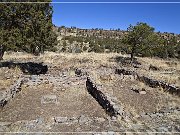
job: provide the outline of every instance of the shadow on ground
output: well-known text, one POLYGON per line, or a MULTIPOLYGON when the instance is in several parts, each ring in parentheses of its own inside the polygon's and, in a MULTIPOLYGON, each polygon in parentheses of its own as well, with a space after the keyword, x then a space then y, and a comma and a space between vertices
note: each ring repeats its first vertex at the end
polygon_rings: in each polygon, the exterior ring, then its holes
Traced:
POLYGON ((41 74, 45 74, 48 70, 48 69, 47 65, 43 65, 42 63, 35 63, 31 62, 23 63, 17 63, 10 61, 8 62, 0 62, 0 68, 3 67, 13 68, 17 67, 25 74, 37 75, 41 74))
POLYGON ((138 62, 137 58, 134 58, 132 61, 130 57, 129 57, 118 56, 114 58, 115 61, 120 64, 125 65, 134 65, 132 66, 136 68, 137 67, 138 68, 141 64, 142 63, 138 62))

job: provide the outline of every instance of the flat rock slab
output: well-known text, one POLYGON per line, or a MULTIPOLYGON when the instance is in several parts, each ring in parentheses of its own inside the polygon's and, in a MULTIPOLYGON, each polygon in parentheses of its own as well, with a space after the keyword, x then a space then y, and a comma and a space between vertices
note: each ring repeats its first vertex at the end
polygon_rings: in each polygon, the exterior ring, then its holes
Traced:
POLYGON ((41 104, 47 104, 52 103, 57 104, 58 102, 58 97, 55 95, 46 95, 42 97, 41 100, 41 104))

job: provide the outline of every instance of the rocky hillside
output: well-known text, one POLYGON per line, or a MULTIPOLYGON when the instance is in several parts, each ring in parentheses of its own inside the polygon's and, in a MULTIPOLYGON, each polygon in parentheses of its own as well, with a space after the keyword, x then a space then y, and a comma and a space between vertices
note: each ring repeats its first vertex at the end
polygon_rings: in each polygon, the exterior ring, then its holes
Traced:
MULTIPOLYGON (((77 53, 82 52, 122 52, 126 53, 128 51, 125 47, 125 46, 122 42, 122 38, 129 32, 118 29, 113 29, 107 30, 101 29, 95 28, 97 29, 84 29, 73 27, 64 27, 66 26, 56 27, 55 25, 54 30, 55 32, 58 36, 58 46, 57 48, 59 52, 73 52, 77 53)), ((157 32, 158 35, 162 37, 168 41, 172 40, 174 37, 179 43, 180 39, 180 34, 168 33, 167 32, 163 33, 157 32)))
POLYGON ((103 38, 101 39, 107 38, 120 39, 126 32, 127 31, 123 31, 119 29, 115 30, 114 29, 110 30, 106 30, 95 28, 97 29, 84 29, 73 27, 70 28, 62 26, 60 27, 55 27, 55 28, 59 34, 59 35, 64 36, 68 36, 83 37, 90 37, 92 36, 98 38, 103 38))
POLYGON ((113 43, 111 42, 119 42, 120 39, 122 39, 123 35, 128 32, 124 31, 118 30, 112 30, 94 29, 82 29, 74 27, 69 28, 67 27, 61 26, 63 27, 54 27, 54 30, 58 36, 58 49, 59 51, 70 52, 76 52, 76 53, 85 51, 88 52, 94 51, 95 52, 99 52, 110 51, 111 49, 106 47, 105 44, 103 47, 103 42, 106 42, 106 44, 108 39, 109 41, 109 45, 113 43), (96 44, 96 46, 93 45, 96 44))
MULTIPOLYGON (((106 38, 115 39, 121 39, 126 33, 127 35, 127 31, 122 30, 118 29, 114 29, 106 30, 100 28, 90 29, 83 29, 75 27, 69 27, 71 28, 63 26, 59 27, 55 26, 54 29, 58 35, 59 36, 66 36, 83 37, 89 37, 93 36, 97 38, 102 38, 102 39, 106 38)), ((164 33, 156 32, 159 34, 163 36, 168 39, 169 38, 173 36, 177 37, 180 42, 180 34, 169 33, 165 32, 164 33)))

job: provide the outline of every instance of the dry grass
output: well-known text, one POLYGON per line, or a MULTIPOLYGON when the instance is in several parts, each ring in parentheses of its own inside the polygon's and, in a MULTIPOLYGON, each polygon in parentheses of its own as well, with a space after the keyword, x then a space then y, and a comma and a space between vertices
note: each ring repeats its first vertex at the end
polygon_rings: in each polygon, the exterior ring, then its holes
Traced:
POLYGON ((180 70, 180 61, 176 60, 178 59, 165 60, 158 58, 152 58, 144 57, 142 58, 138 57, 138 61, 142 62, 144 65, 148 65, 149 67, 150 64, 157 67, 161 69, 166 69, 166 70, 174 68, 178 70, 180 70), (175 63, 177 64, 174 64, 175 63))
POLYGON ((165 60, 158 58, 138 58, 138 62, 139 61, 143 64, 144 68, 145 69, 140 69, 140 72, 147 76, 148 76, 155 79, 164 81, 170 84, 174 84, 178 86, 180 86, 180 61, 176 60, 178 59, 165 60), (149 71, 149 68, 150 64, 159 68, 161 70, 153 71, 149 71))
POLYGON ((112 57, 116 58, 114 57, 121 55, 117 53, 92 53, 94 52, 90 53, 80 53, 76 54, 70 53, 57 53, 49 52, 45 52, 45 54, 40 56, 44 61, 44 62, 48 62, 51 63, 55 61, 58 62, 58 60, 64 59, 69 60, 76 59, 83 62, 83 61, 87 60, 91 61, 93 65, 97 64, 99 62, 103 64, 107 64, 109 63, 109 59, 114 58, 112 57))
POLYGON ((9 85, 12 85, 18 78, 20 73, 21 73, 20 69, 19 69, 16 67, 15 69, 11 69, 5 68, 0 69, 0 90, 3 90, 9 87, 11 86, 9 85))
MULTIPOLYGON (((31 59, 36 58, 46 64, 51 64, 60 68, 71 67, 82 67, 86 68, 91 67, 95 69, 96 68, 102 65, 106 65, 108 67, 115 66, 113 67, 118 67, 118 63, 116 62, 115 58, 120 56, 127 57, 129 56, 116 53, 92 53, 94 52, 88 53, 62 53, 46 52, 43 54, 37 57, 30 54, 18 52, 16 53, 5 53, 4 58, 4 60, 25 59, 31 59)), ((153 58, 143 57, 145 58, 138 57, 137 60, 141 63, 143 67, 137 70, 141 73, 158 80, 162 80, 167 82, 171 84, 176 84, 174 85, 180 86, 180 63, 177 59, 165 60, 158 58, 153 58), (149 71, 149 66, 150 64, 159 68, 161 69, 158 71, 149 71)))
POLYGON ((4 60, 8 60, 21 59, 29 59, 37 57, 31 54, 19 52, 13 53, 6 53, 6 51, 3 57, 4 60))

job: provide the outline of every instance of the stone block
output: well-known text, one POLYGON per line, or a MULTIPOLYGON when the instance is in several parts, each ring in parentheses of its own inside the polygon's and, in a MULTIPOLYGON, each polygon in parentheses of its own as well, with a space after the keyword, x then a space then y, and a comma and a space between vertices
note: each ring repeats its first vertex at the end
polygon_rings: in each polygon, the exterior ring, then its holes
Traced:
POLYGON ((68 121, 68 118, 66 117, 55 117, 54 119, 56 123, 64 123, 68 121))
POLYGON ((55 95, 46 95, 42 97, 41 100, 41 104, 47 104, 52 103, 57 104, 58 102, 58 97, 55 95))

